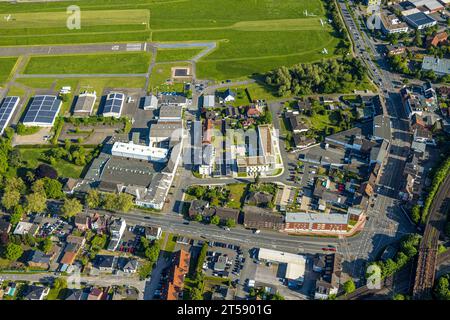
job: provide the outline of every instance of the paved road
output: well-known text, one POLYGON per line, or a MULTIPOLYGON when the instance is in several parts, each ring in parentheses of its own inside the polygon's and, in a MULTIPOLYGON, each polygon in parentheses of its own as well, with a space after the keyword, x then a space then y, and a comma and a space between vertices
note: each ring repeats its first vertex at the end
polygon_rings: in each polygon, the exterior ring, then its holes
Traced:
POLYGON ((24 46, 4 47, 0 47, 0 56, 9 56, 32 55, 43 55, 66 54, 94 53, 111 52, 122 52, 145 51, 149 51, 153 44, 147 43, 109 43, 107 44, 88 44, 66 45, 44 46, 24 46))
POLYGON ((149 77, 149 74, 147 73, 132 74, 128 73, 130 74, 18 74, 17 73, 16 78, 56 78, 54 79, 61 78, 94 78, 115 77, 149 77))
POLYGON ((360 235, 360 248, 351 265, 350 273, 356 280, 360 280, 359 284, 364 283, 365 264, 376 258, 380 250, 390 243, 398 241, 404 234, 416 231, 403 212, 399 208, 398 195, 394 190, 398 190, 403 179, 402 174, 406 158, 406 153, 411 143, 407 122, 403 120, 405 113, 399 96, 395 89, 392 77, 387 70, 379 69, 372 59, 382 61, 384 60, 366 34, 357 28, 359 21, 354 21, 345 2, 338 2, 345 22, 355 43, 356 56, 364 61, 374 82, 380 87, 382 97, 386 102, 383 113, 390 117, 392 134, 390 141, 391 145, 391 153, 386 161, 385 167, 381 175, 380 184, 382 188, 379 192, 373 208, 369 208, 368 213, 369 220, 365 228, 360 235), (392 153, 397 150, 401 152, 392 153))

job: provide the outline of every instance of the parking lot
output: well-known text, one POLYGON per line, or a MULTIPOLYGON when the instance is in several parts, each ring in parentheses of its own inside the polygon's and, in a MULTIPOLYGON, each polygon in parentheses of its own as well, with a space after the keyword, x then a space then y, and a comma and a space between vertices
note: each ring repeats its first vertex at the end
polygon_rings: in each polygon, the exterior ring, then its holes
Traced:
POLYGON ((206 260, 203 266, 203 270, 207 276, 229 277, 233 282, 239 278, 245 262, 243 252, 239 246, 220 242, 210 242, 210 247, 207 253, 206 260))

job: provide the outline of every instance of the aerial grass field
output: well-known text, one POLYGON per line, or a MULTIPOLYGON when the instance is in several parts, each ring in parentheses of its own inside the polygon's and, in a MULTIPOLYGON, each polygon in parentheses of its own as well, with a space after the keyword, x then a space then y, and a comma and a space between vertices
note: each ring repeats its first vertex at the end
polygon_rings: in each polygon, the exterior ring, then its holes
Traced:
POLYGON ((158 49, 156 57, 156 62, 162 62, 183 61, 189 60, 191 59, 204 50, 206 49, 204 48, 187 48, 185 49, 158 49))
POLYGON ((51 56, 40 56, 32 57, 25 68, 24 74, 125 74, 129 73, 132 74, 147 73, 150 62, 151 53, 116 53, 114 54, 65 55, 51 56))
POLYGON ((150 77, 149 90, 151 91, 155 90, 162 91, 169 91, 182 92, 184 86, 182 82, 178 82, 172 83, 170 82, 171 74, 171 69, 174 67, 182 67, 191 66, 191 63, 180 62, 182 63, 159 63, 155 64, 150 77))
MULTIPOLYGON (((209 0, 131 0, 126 2, 119 0, 80 0, 75 3, 81 8, 81 30, 68 30, 65 25, 66 8, 73 3, 65 2, 57 2, 14 4, 4 3, 0 4, 0 15, 5 16, 11 15, 9 20, 3 18, 0 23, 0 45, 37 44, 150 41, 159 42, 185 42, 208 41, 218 43, 217 49, 202 58, 197 65, 198 78, 218 80, 245 78, 255 73, 262 73, 283 65, 291 65, 302 62, 311 62, 326 58, 332 58, 339 41, 334 35, 332 27, 328 25, 322 0, 254 0, 250 1, 234 0, 213 1, 209 0), (324 48, 328 50, 329 54, 321 54, 324 48)), ((192 50, 158 51, 157 62, 165 62, 189 59, 197 53, 192 50)), ((55 64, 55 68, 63 69, 61 65, 55 64)), ((27 71, 32 72, 31 66, 27 71)))
POLYGON ((8 78, 17 60, 17 58, 15 57, 7 57, 5 58, 0 58, 0 85, 8 78))

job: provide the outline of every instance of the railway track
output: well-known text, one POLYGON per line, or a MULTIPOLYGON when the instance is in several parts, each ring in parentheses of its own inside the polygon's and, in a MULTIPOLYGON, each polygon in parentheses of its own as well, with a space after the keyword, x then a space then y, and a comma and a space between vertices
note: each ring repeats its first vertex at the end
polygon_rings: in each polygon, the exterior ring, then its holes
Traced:
POLYGON ((449 208, 449 204, 448 200, 450 196, 450 175, 448 175, 442 184, 431 206, 424 233, 419 249, 415 279, 413 289, 413 298, 416 300, 430 299, 435 277, 436 269, 438 258, 438 244, 440 233, 444 226, 446 219, 446 215, 449 208))

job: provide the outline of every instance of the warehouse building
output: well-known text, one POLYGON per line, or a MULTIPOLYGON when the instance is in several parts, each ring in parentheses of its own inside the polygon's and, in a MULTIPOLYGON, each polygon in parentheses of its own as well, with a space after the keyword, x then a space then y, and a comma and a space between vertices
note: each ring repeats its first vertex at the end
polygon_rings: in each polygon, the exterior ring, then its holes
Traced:
POLYGON ((177 106, 172 106, 162 105, 159 111, 159 121, 181 121, 182 119, 182 108, 177 106))
POLYGON ((450 60, 448 59, 443 58, 443 59, 432 57, 434 56, 425 56, 422 63, 422 70, 428 71, 432 71, 437 75, 443 76, 444 75, 450 74, 450 60))
POLYGON ((294 288, 298 286, 303 284, 305 276, 306 264, 306 260, 304 256, 296 254, 288 253, 270 249, 260 248, 258 254, 258 260, 265 262, 269 262, 281 264, 286 264, 286 268, 285 279, 287 279, 289 287, 294 288))
POLYGON ((102 115, 105 117, 111 117, 120 118, 122 111, 125 97, 123 93, 112 92, 107 95, 107 96, 102 115))
POLYGON ((146 110, 156 110, 158 107, 158 100, 156 96, 152 95, 148 96, 145 96, 144 98, 143 105, 143 109, 146 110))
POLYGON ((415 29, 421 30, 426 28, 431 27, 437 24, 437 21, 432 18, 426 14, 422 12, 418 12, 407 16, 405 16, 405 19, 408 24, 415 29))
POLYGON ((59 113, 62 103, 62 102, 58 97, 51 95, 39 95, 34 97, 23 119, 23 124, 27 126, 52 127, 59 113))
POLYGON ((92 113, 97 97, 95 91, 91 93, 85 92, 79 95, 77 99, 76 103, 74 107, 73 116, 81 117, 90 116, 92 113))
POLYGON ((5 129, 8 125, 16 109, 18 104, 19 104, 20 98, 16 96, 9 96, 4 99, 0 105, 0 135, 2 135, 3 134, 5 129))

